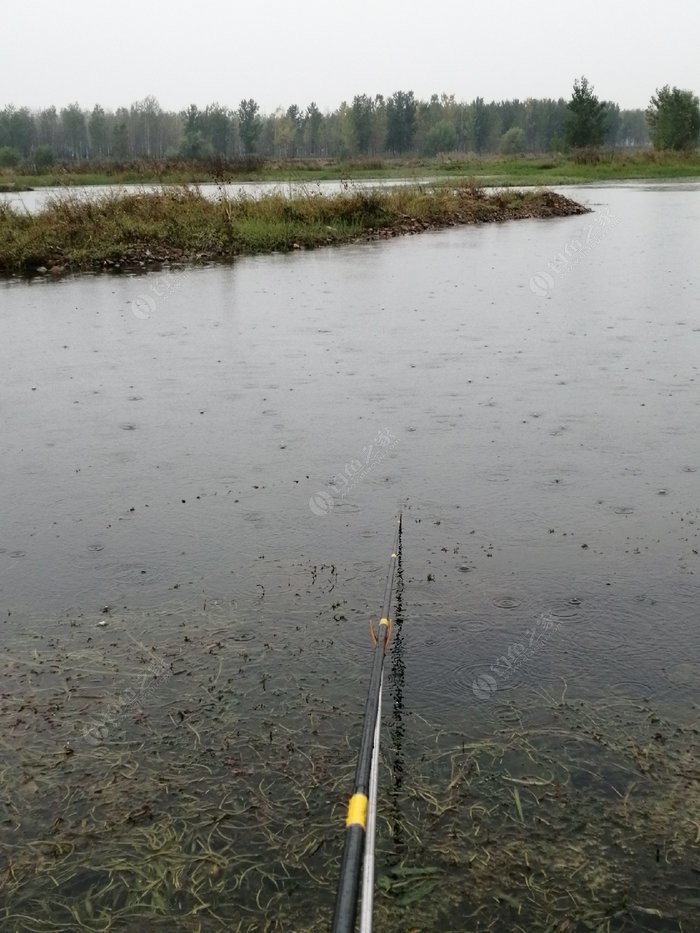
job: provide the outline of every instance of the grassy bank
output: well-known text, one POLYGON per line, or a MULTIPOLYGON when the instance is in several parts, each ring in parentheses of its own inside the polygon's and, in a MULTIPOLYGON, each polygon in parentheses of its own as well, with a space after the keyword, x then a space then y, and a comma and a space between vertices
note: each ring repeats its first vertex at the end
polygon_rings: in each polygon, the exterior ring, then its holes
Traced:
POLYGON ((454 225, 586 213, 584 207, 555 193, 510 191, 490 195, 471 185, 450 183, 443 185, 366 191, 357 189, 333 196, 309 193, 289 198, 277 193, 260 198, 208 199, 195 188, 165 189, 159 193, 113 194, 89 200, 73 195, 53 199, 40 214, 30 215, 0 204, 0 273, 8 275, 148 267, 168 262, 227 261, 237 256, 340 244, 366 239, 376 239, 454 225))
POLYGON ((355 180, 406 177, 446 176, 468 178, 486 185, 561 185, 605 181, 644 179, 700 178, 700 151, 685 153, 647 151, 631 152, 617 151, 584 153, 575 158, 555 154, 511 158, 492 156, 476 157, 458 154, 430 159, 391 160, 369 159, 341 162, 319 159, 297 160, 287 162, 254 160, 202 163, 158 162, 112 165, 61 166, 42 173, 19 173, 9 170, 0 171, 0 190, 15 191, 51 186, 61 187, 118 184, 187 184, 211 182, 276 181, 309 181, 345 179, 355 180))

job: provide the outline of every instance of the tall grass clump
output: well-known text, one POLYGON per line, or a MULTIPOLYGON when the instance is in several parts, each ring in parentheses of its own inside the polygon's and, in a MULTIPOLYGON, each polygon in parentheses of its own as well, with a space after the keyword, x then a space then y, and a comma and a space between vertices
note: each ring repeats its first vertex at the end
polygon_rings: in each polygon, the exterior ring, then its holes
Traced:
POLYGON ((91 197, 88 192, 70 192, 50 199, 42 211, 34 215, 5 205, 0 208, 0 273, 9 275, 154 266, 169 262, 229 261, 236 256, 333 245, 364 239, 392 236, 451 225, 585 212, 580 205, 552 192, 515 192, 488 194, 470 182, 379 189, 347 186, 341 193, 327 195, 306 187, 287 194, 280 190, 260 197, 207 197, 195 186, 165 187, 156 191, 116 191, 91 197))

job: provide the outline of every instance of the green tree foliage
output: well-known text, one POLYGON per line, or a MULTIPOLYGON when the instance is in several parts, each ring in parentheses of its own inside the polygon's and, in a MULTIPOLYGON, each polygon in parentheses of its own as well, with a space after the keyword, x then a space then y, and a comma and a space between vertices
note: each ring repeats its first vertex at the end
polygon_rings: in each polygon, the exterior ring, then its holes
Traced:
POLYGON ((488 139, 491 126, 491 120, 489 108, 484 103, 483 98, 477 97, 473 102, 471 106, 471 137, 473 148, 477 153, 481 153, 487 150, 488 146, 488 139))
POLYGON ((353 131, 355 145, 358 152, 366 155, 370 150, 373 134, 374 102, 371 97, 363 94, 354 97, 350 110, 350 121, 353 131))
POLYGON ((307 108, 305 116, 305 127, 306 145, 308 153, 312 155, 319 155, 320 139, 320 132, 323 121, 323 116, 315 102, 311 102, 307 108))
POLYGON ((414 146, 422 153, 429 155, 434 155, 436 151, 433 144, 436 140, 429 141, 430 133, 443 118, 443 107, 437 94, 433 94, 428 102, 417 100, 416 129, 414 146))
POLYGON ((500 152, 505 155, 520 155, 524 153, 526 148, 526 139, 524 130, 518 126, 511 126, 502 136, 500 142, 500 152))
POLYGON ((526 133, 527 149, 534 152, 557 151, 561 149, 561 141, 565 133, 565 127, 569 114, 566 101, 562 98, 557 100, 549 99, 527 99, 524 104, 524 120, 522 125, 526 133))
POLYGON ((463 142, 462 130, 464 119, 461 106, 455 100, 454 95, 440 94, 433 94, 428 101, 417 101, 416 128, 413 148, 422 154, 430 156, 459 149, 463 142))
POLYGON ((32 158, 35 169, 40 172, 52 166, 55 160, 54 152, 50 145, 46 144, 40 144, 33 149, 32 158))
MULTIPOLYGON (((449 151, 491 153, 515 147, 513 153, 524 152, 563 151, 566 122, 579 121, 565 99, 535 99, 486 102, 480 96, 469 102, 457 102, 453 96, 433 94, 428 100, 416 100, 412 92, 397 91, 390 96, 362 94, 324 114, 313 101, 303 110, 294 104, 263 116, 255 100, 244 100, 236 110, 215 102, 202 109, 194 105, 181 112, 164 111, 152 96, 112 112, 97 105, 90 112, 73 103, 58 113, 55 106, 36 112, 10 106, 0 110, 0 145, 19 153, 20 161, 33 161, 37 146, 49 146, 57 161, 112 160, 122 162, 134 159, 234 157, 242 153, 278 158, 307 157, 345 158, 397 154, 433 155, 449 151)), ((615 146, 640 147, 650 144, 644 110, 619 110, 615 104, 597 104, 596 113, 605 108, 607 119, 603 141, 615 146)), ((583 78, 577 92, 585 104, 593 91, 583 78)))
POLYGON ((424 149, 427 155, 434 156, 441 153, 446 153, 454 151, 457 147, 457 132, 453 122, 447 119, 442 119, 432 127, 427 134, 424 149))
POLYGON ((9 147, 19 153, 20 158, 25 158, 29 156, 34 141, 35 131, 34 119, 27 107, 18 109, 11 105, 0 112, 0 146, 9 147))
POLYGON ((201 126, 202 116, 197 106, 192 104, 182 113, 183 127, 185 136, 192 135, 196 132, 201 130, 201 126))
POLYGON ((179 155, 183 158, 189 160, 199 160, 211 158, 213 151, 209 142, 200 130, 196 130, 184 136, 179 149, 179 155))
POLYGON ((565 138, 568 145, 573 148, 583 148, 601 146, 605 140, 607 128, 606 112, 607 108, 604 102, 599 101, 586 77, 582 76, 580 80, 575 79, 572 96, 568 104, 569 115, 565 127, 565 138))
POLYGON ((290 138, 288 150, 289 157, 294 158, 299 154, 299 150, 303 145, 304 116, 298 105, 294 104, 288 107, 285 116, 289 130, 290 138))
POLYGON ((251 98, 246 100, 242 100, 237 111, 239 123, 239 132, 243 150, 246 155, 250 155, 256 152, 257 141, 261 131, 261 119, 259 113, 259 106, 255 100, 251 98))
POLYGON ((379 94, 374 96, 374 109, 371 151, 376 154, 382 154, 386 151, 387 119, 386 102, 383 95, 379 94))
POLYGON ((281 107, 265 120, 261 120, 261 132, 258 142, 258 148, 267 153, 271 153, 277 158, 289 159, 297 156, 303 135, 303 125, 304 119, 297 105, 291 105, 285 112, 281 107))
POLYGON ((90 153, 93 158, 102 158, 108 154, 109 147, 108 142, 108 127, 107 120, 104 109, 99 105, 95 105, 88 120, 88 135, 90 143, 90 153))
POLYGON ((218 103, 213 103, 206 107, 201 121, 203 133, 215 155, 222 157, 230 156, 233 151, 234 128, 231 111, 218 103))
POLYGON ((128 126, 125 119, 119 119, 120 112, 117 112, 117 119, 113 125, 111 135, 111 151, 114 157, 118 159, 126 159, 129 154, 129 143, 128 126))
POLYGON ((621 146, 634 147, 647 147, 650 142, 650 138, 647 124, 644 112, 640 110, 637 109, 633 110, 620 110, 620 123, 617 136, 616 144, 621 146))
POLYGON ((510 101, 502 101, 495 105, 495 115, 500 128, 501 133, 504 134, 513 127, 518 127, 523 128, 524 105, 517 99, 510 101))
POLYGON ((36 140, 39 145, 44 144, 49 146, 55 151, 57 151, 61 142, 60 128, 58 115, 55 105, 41 111, 34 119, 36 131, 36 140))
POLYGON ((17 150, 9 146, 0 146, 0 168, 13 168, 20 162, 21 156, 17 150))
POLYGON ((72 160, 79 160, 88 157, 88 146, 87 127, 85 115, 77 103, 73 103, 61 110, 60 117, 65 145, 67 153, 72 160))
POLYGON ((145 98, 132 104, 130 109, 129 120, 134 148, 141 152, 148 158, 161 157, 163 150, 160 131, 162 111, 158 101, 150 94, 145 98))
POLYGON ((192 104, 182 114, 184 134, 179 147, 179 156, 188 160, 194 160, 208 158, 214 153, 206 135, 206 115, 204 111, 200 111, 196 105, 192 104))
POLYGON ((412 149, 416 127, 416 116, 417 106, 413 92, 396 91, 386 102, 386 109, 387 131, 386 143, 388 150, 396 154, 407 153, 412 149))
POLYGON ((618 105, 612 102, 606 102, 606 124, 605 143, 610 146, 616 146, 619 135, 621 126, 621 111, 618 105))
POLYGON ((697 145, 700 132, 700 101, 691 91, 666 86, 656 90, 656 95, 651 97, 650 104, 645 113, 653 145, 656 149, 683 150, 694 149, 697 145))

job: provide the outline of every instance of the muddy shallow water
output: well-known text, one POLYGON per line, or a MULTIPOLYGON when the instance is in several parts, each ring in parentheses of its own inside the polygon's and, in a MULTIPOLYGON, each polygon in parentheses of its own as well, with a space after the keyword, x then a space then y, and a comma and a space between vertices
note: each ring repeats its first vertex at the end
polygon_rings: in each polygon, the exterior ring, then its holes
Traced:
MULTIPOLYGON (((4 704, 30 760, 36 743, 58 757, 68 735, 70 773, 77 783, 94 760, 138 740, 132 764, 149 752, 171 765, 194 738, 182 725, 194 696, 228 677, 224 706, 244 731, 276 740, 303 720, 310 702, 323 710, 326 743, 349 768, 368 673, 367 617, 379 612, 395 514, 404 506, 401 656, 392 660, 393 724, 385 747, 397 754, 397 689, 401 716, 465 735, 484 735, 537 688, 613 702, 653 703, 680 724, 697 725, 700 440, 698 435, 700 292, 696 269, 700 184, 567 188, 596 212, 588 216, 455 229, 369 245, 241 260, 230 267, 176 270, 139 277, 102 276, 0 285, 1 454, 0 615, 8 655, 4 704), (143 663, 176 666, 146 695, 143 663), (34 698, 37 723, 14 725, 22 692, 34 698), (114 723, 114 703, 131 688, 139 699, 114 723), (139 731, 147 718, 163 718, 145 742, 139 731)), ((13 846, 42 835, 40 812, 20 794, 9 817, 13 846)), ((192 903, 168 902, 159 915, 188 916, 192 903)), ((255 930, 265 912, 253 903, 241 908, 255 930)), ((330 827, 328 796, 309 808, 330 827)), ((232 729, 208 723, 210 745, 232 729)), ((330 881, 318 896, 321 911, 332 896, 330 881)), ((177 820, 179 803, 171 799, 162 812, 177 820)), ((257 846, 274 863, 275 845, 257 846)), ((42 899, 41 880, 26 888, 42 899)))

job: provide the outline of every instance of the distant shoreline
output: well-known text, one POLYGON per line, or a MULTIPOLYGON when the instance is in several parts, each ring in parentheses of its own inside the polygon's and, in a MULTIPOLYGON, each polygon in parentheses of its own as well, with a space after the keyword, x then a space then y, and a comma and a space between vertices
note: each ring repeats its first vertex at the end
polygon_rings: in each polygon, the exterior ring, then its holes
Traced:
POLYGON ((560 155, 523 156, 519 158, 459 156, 430 159, 367 159, 344 162, 316 159, 281 161, 246 159, 224 161, 180 162, 89 163, 57 165, 40 173, 24 174, 8 169, 0 170, 0 192, 18 192, 45 187, 79 187, 95 185, 228 183, 232 184, 259 181, 312 183, 316 181, 435 177, 460 179, 487 186, 579 185, 596 181, 689 178, 700 178, 700 151, 690 153, 612 150, 590 152, 573 159, 560 155))
POLYGON ((110 193, 90 200, 67 194, 50 202, 40 213, 30 214, 0 204, 0 274, 7 276, 60 275, 79 272, 146 270, 170 264, 229 262, 240 256, 292 251, 389 238, 459 225, 522 219, 555 217, 589 213, 587 208, 555 192, 509 190, 491 194, 472 184, 445 182, 439 184, 375 189, 350 188, 345 193, 332 195, 304 192, 291 198, 277 192, 257 198, 208 198, 195 188, 181 186, 150 193, 110 193))

